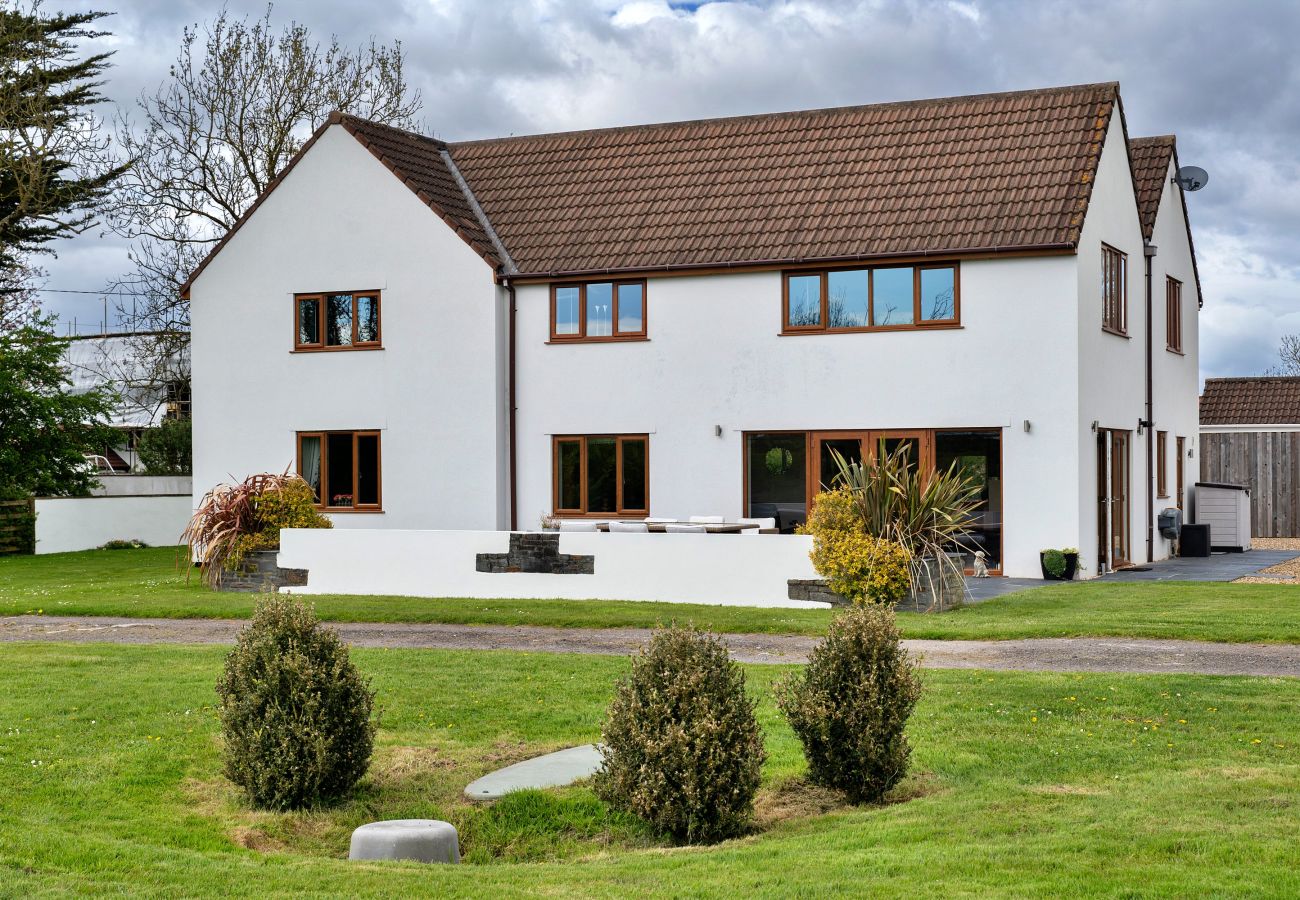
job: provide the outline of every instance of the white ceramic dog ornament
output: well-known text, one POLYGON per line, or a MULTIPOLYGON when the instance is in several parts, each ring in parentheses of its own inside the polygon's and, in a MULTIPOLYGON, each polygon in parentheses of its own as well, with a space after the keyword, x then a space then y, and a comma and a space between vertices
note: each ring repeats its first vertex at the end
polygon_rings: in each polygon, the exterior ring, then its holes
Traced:
POLYGON ((974 558, 974 577, 981 578, 985 578, 990 577, 987 562, 987 553, 982 549, 976 551, 974 558))

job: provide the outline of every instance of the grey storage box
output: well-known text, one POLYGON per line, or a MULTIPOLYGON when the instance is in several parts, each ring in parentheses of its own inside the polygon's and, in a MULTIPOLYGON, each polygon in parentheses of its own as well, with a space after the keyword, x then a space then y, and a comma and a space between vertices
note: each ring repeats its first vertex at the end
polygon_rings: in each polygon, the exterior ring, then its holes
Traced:
POLYGON ((1195 511, 1194 522, 1210 526, 1210 545, 1213 550, 1245 551, 1251 549, 1251 517, 1249 488, 1243 485, 1197 482, 1194 500, 1195 511))

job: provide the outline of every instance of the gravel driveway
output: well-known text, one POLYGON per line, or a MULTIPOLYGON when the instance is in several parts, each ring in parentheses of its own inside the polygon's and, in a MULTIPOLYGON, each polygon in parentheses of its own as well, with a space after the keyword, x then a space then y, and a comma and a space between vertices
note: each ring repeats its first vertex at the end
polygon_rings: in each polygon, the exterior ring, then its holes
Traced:
MULTIPOLYGON (((925 667, 1077 672, 1171 673, 1300 677, 1300 645, 1208 643, 1193 641, 1111 638, 1048 638, 999 641, 905 640, 907 648, 921 655, 925 667)), ((651 634, 647 629, 586 629, 519 626, 489 626, 422 624, 330 623, 348 643, 360 647, 464 649, 622 655, 635 651, 651 634)), ((235 620, 18 616, 0 619, 0 641, 104 642, 126 644, 230 644, 245 621, 235 620)), ((736 660, 754 663, 794 663, 804 661, 817 638, 789 635, 726 634, 724 638, 736 660)))

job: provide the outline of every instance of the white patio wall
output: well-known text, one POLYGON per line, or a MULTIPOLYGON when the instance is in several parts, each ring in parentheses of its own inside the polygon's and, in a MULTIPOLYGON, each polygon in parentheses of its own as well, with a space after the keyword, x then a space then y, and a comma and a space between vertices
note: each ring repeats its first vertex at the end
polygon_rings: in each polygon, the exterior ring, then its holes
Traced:
POLYGON ((817 578, 808 557, 812 538, 799 535, 735 535, 560 533, 559 553, 594 555, 594 575, 476 572, 476 554, 507 552, 510 533, 501 531, 365 530, 337 529, 329 530, 289 529, 281 531, 280 567, 308 569, 308 586, 291 588, 293 593, 314 594, 330 593, 432 597, 635 600, 801 608, 823 608, 822 604, 789 600, 787 580, 817 578))
POLYGON ((98 496, 82 498, 37 498, 36 503, 36 554, 44 554, 92 549, 115 539, 137 539, 154 546, 177 545, 192 513, 192 500, 189 494, 166 496, 98 496))

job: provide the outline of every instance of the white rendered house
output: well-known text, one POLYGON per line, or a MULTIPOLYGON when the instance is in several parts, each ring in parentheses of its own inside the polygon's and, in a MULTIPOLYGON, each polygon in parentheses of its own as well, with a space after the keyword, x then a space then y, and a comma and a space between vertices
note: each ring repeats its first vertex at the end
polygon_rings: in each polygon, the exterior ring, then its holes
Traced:
POLYGON ((984 503, 973 539, 1004 575, 1036 577, 1041 548, 1079 547, 1084 574, 1170 555, 1154 523, 1160 509, 1187 504, 1197 460, 1197 323, 1200 293, 1172 137, 1130 141, 1115 83, 1012 93, 448 144, 336 113, 191 277, 195 493, 247 473, 299 468, 341 528, 536 530, 543 515, 628 519, 699 514, 775 517, 784 531, 801 521, 818 486, 830 477, 830 449, 855 457, 905 443, 923 467, 960 466, 982 482, 984 503))

